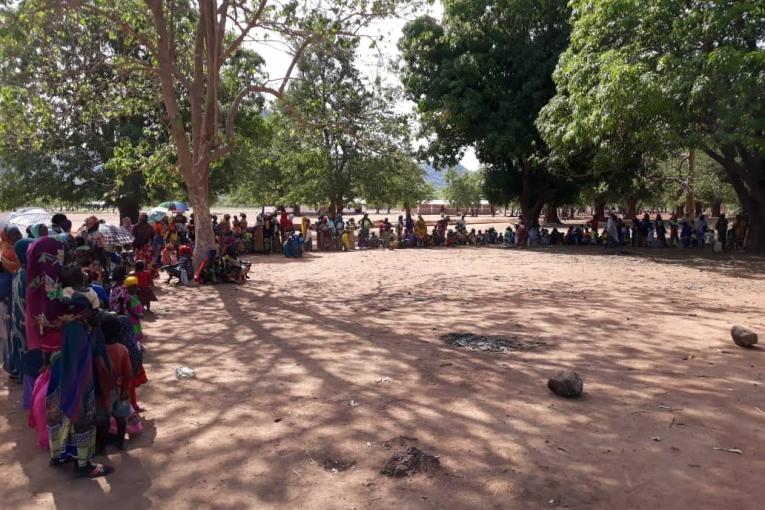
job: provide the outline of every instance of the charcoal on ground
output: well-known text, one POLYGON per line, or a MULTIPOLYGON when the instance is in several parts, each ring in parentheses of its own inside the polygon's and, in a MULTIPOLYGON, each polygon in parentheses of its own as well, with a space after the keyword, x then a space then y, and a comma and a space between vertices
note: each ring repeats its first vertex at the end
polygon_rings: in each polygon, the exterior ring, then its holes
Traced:
POLYGON ((393 477, 399 477, 412 476, 418 473, 431 473, 437 470, 440 466, 440 462, 437 457, 427 454, 414 447, 409 447, 404 451, 394 454, 386 463, 382 470, 382 474, 393 477))
POLYGON ((322 463, 322 467, 327 471, 334 472, 338 472, 345 471, 353 467, 356 463, 355 461, 338 458, 326 458, 322 463))
POLYGON ((543 342, 535 341, 525 341, 512 336, 508 338, 493 336, 486 336, 469 333, 447 333, 440 338, 449 345, 479 351, 499 352, 526 351, 532 350, 547 345, 543 342))

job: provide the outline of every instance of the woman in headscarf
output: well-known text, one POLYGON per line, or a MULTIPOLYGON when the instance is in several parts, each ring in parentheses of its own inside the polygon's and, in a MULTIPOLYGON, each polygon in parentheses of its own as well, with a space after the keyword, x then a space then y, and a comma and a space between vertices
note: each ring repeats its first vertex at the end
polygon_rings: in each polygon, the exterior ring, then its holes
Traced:
POLYGON ((422 247, 426 246, 427 229, 427 225, 421 214, 419 215, 417 221, 415 225, 414 233, 417 240, 417 246, 422 247))
MULTIPOLYGON (((46 237, 34 242, 27 250, 26 334, 28 350, 42 348, 45 368, 50 373, 46 397, 46 414, 51 458, 50 465, 62 465, 74 457, 77 476, 94 478, 110 474, 114 469, 91 462, 96 447, 96 384, 95 367, 101 372, 110 369, 102 340, 98 338, 99 329, 85 323, 85 319, 94 312, 87 304, 65 304, 59 275, 65 263, 65 248, 61 239, 46 237)), ((99 387, 100 398, 108 392, 109 388, 99 387)))
POLYGON ((264 253, 264 222, 263 215, 259 214, 256 218, 256 222, 253 231, 253 252, 258 253, 264 253))
POLYGON ((19 268, 19 262, 14 250, 14 246, 17 241, 22 238, 22 235, 18 228, 14 226, 9 226, 0 230, 0 262, 4 271, 8 273, 15 273, 19 268))
POLYGON ((139 217, 138 223, 133 228, 132 233, 134 237, 134 260, 143 260, 146 264, 146 269, 154 276, 157 272, 154 264, 155 256, 153 248, 153 240, 155 236, 155 230, 148 222, 148 216, 143 212, 139 217))
POLYGON ((40 349, 29 350, 27 345, 25 321, 26 313, 26 292, 27 280, 26 276, 27 250, 34 241, 33 239, 20 239, 14 247, 16 254, 21 265, 18 271, 14 274, 13 281, 11 308, 10 341, 18 353, 18 369, 23 382, 23 389, 22 406, 26 409, 31 408, 33 390, 35 381, 42 365, 42 354, 40 349))
POLYGON ((304 246, 305 251, 312 251, 312 241, 310 227, 310 219, 304 215, 301 219, 300 230, 301 228, 301 234, 303 238, 304 246))
POLYGON ((47 225, 41 223, 37 223, 39 224, 31 225, 28 229, 29 238, 30 237, 34 239, 38 239, 42 237, 45 237, 49 235, 49 231, 47 225))
POLYGON ((15 251, 15 245, 22 236, 17 227, 8 227, 0 230, 0 261, 3 270, 0 274, 0 341, 2 345, 2 367, 13 379, 18 379, 20 375, 19 370, 20 355, 18 344, 12 341, 10 313, 13 305, 12 295, 13 281, 20 267, 20 262, 15 251))

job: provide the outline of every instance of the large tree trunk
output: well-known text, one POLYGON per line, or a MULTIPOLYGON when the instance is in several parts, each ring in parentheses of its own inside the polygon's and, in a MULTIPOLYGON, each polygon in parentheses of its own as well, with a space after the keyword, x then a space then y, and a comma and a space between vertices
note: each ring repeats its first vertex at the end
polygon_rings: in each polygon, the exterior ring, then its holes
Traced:
POLYGON ((119 213, 120 225, 122 221, 122 218, 129 217, 133 224, 137 223, 140 212, 140 205, 136 197, 128 196, 119 199, 117 202, 117 206, 119 213))
POLYGON ((722 203, 720 200, 715 200, 711 205, 711 216, 714 217, 718 218, 720 216, 722 203))
POLYGON ((638 203, 637 199, 633 196, 628 196, 626 199, 626 209, 625 216, 628 220, 634 218, 637 214, 637 209, 638 203))
POLYGON ((695 207, 694 188, 695 166, 695 157, 694 150, 690 150, 688 158, 688 171, 685 189, 686 189, 685 214, 685 217, 690 219, 694 217, 695 207))
POLYGON ((298 204, 294 204, 293 207, 293 214, 296 216, 300 216, 301 214, 300 205, 298 204))
POLYGON ((212 224, 210 217, 209 168, 194 168, 191 173, 192 179, 186 179, 186 184, 194 214, 195 224, 195 241, 193 257, 194 267, 197 268, 206 257, 208 252, 215 247, 215 238, 212 224))
POLYGON ((605 216, 605 201, 601 200, 597 200, 594 205, 594 214, 599 221, 605 221, 606 217, 605 216))
POLYGON ((557 207, 549 205, 545 208, 545 220, 544 220, 546 224, 562 224, 562 221, 559 219, 557 207))
POLYGON ((526 221, 526 224, 528 228, 540 226, 539 217, 544 204, 540 200, 534 201, 521 199, 521 213, 526 221))
POLYGON ((741 146, 726 145, 721 148, 719 152, 707 149, 705 152, 713 159, 723 166, 731 183, 734 188, 741 203, 743 211, 748 220, 749 229, 745 241, 745 247, 758 255, 765 255, 765 186, 763 178, 765 174, 765 154, 752 152, 741 146))

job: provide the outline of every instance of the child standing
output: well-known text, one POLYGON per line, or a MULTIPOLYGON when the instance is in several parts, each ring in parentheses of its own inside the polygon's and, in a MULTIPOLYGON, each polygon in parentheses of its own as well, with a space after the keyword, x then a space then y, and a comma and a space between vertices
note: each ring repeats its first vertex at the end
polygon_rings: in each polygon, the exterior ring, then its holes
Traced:
POLYGON ((157 300, 157 298, 151 287, 153 282, 151 273, 145 269, 145 265, 144 261, 137 261, 135 265, 135 270, 132 275, 137 279, 138 285, 138 296, 143 307, 147 313, 151 313, 150 306, 151 302, 157 300))
POLYGON ((63 298, 72 302, 86 305, 95 310, 99 309, 101 305, 100 300, 95 290, 85 284, 85 275, 79 266, 73 264, 63 267, 60 274, 63 298))
POLYGON ((141 319, 144 313, 144 309, 138 295, 139 290, 138 279, 134 276, 130 276, 124 279, 124 286, 128 293, 127 299, 124 303, 124 313, 128 318, 132 325, 136 340, 140 342, 143 338, 141 323, 141 319))
MULTIPOLYGON (((116 445, 119 450, 123 451, 127 417, 131 414, 130 395, 132 384, 133 370, 128 349, 118 341, 121 329, 119 321, 116 317, 108 317, 102 321, 102 330, 111 367, 111 376, 110 387, 114 388, 106 411, 108 416, 114 416, 117 426, 116 445)), ((103 437, 99 445, 102 452, 105 448, 105 437, 103 437)))
POLYGON ((167 243, 163 249, 161 255, 161 262, 163 266, 168 266, 173 264, 174 253, 175 249, 173 244, 167 243))

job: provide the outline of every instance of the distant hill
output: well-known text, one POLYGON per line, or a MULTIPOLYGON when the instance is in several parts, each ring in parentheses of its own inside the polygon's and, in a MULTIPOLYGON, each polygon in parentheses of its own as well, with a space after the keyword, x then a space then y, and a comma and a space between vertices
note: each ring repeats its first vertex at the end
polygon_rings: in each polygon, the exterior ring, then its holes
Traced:
MULTIPOLYGON (((426 172, 427 176, 426 177, 427 181, 437 189, 443 189, 446 185, 444 176, 446 168, 439 170, 428 164, 424 163, 423 162, 422 167, 426 172)), ((469 171, 462 164, 458 164, 454 167, 459 174, 469 171)))

